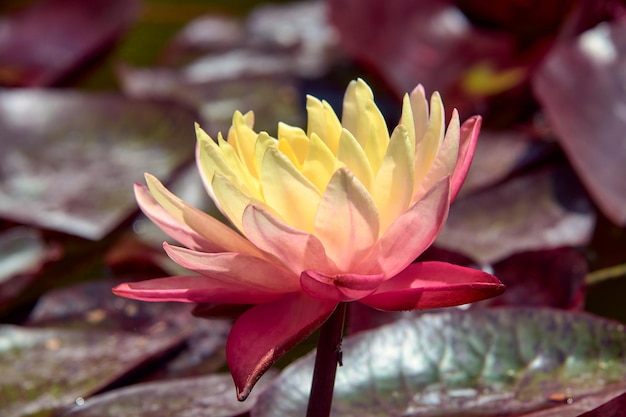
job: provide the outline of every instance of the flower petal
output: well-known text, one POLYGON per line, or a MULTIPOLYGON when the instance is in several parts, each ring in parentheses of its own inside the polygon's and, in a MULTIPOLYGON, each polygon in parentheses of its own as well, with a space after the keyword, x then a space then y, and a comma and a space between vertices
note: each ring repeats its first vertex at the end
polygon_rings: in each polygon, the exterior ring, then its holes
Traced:
POLYGON ((384 278, 384 274, 373 275, 345 274, 329 275, 311 270, 302 272, 300 279, 301 287, 306 293, 312 297, 343 302, 358 300, 371 294, 379 287, 384 278))
POLYGON ((175 276, 121 284, 112 289, 113 293, 119 296, 144 301, 155 301, 159 302, 170 301, 178 302, 211 303, 253 304, 269 302, 280 298, 284 293, 263 290, 243 284, 224 283, 199 274, 198 276, 175 276))
POLYGON ((319 100, 313 96, 307 95, 306 100, 306 108, 308 116, 307 127, 307 136, 311 137, 314 132, 323 141, 334 154, 337 153, 339 137, 342 127, 340 122, 334 111, 327 102, 319 100))
POLYGON ((298 277, 303 270, 314 269, 325 271, 333 271, 337 269, 327 257, 323 246, 319 239, 310 234, 294 228, 282 222, 266 210, 252 204, 245 211, 243 217, 243 226, 247 237, 256 247, 273 256, 298 277))
POLYGON ((260 205, 264 203, 253 198, 246 194, 228 179, 220 174, 216 173, 213 178, 211 185, 215 198, 215 204, 237 229, 243 233, 243 228, 241 219, 244 211, 247 206, 253 203, 260 205))
POLYGON ((380 239, 369 259, 364 262, 362 273, 385 273, 387 278, 392 277, 401 271, 431 245, 440 231, 447 217, 449 206, 449 178, 445 178, 433 186, 431 190, 393 223, 380 239))
POLYGON ((362 303, 381 310, 395 311, 429 309, 453 306, 474 302, 499 295, 505 290, 505 286, 495 277, 482 271, 474 269, 442 262, 423 262, 412 264, 393 278, 384 282, 374 294, 360 300, 362 303))
POLYGON ((302 172, 310 182, 314 184, 321 193, 323 193, 327 185, 335 170, 336 164, 336 159, 333 153, 317 134, 313 133, 310 138, 308 151, 302 168, 302 172))
POLYGON ((393 131, 385 157, 377 174, 372 189, 372 195, 380 215, 380 225, 381 231, 386 230, 393 221, 408 209, 413 193, 414 166, 412 154, 412 149, 407 130, 403 125, 398 125, 393 131))
POLYGON ((336 307, 337 303, 333 301, 314 299, 300 292, 287 295, 273 302, 259 305, 245 312, 234 324, 229 335, 226 348, 227 361, 237 389, 238 398, 242 401, 246 399, 254 385, 263 373, 286 352, 311 334, 329 317, 336 307))
POLYGON ((446 176, 451 176, 456 166, 459 150, 459 140, 460 134, 459 117, 456 108, 453 113, 443 141, 434 160, 433 161, 429 170, 426 174, 413 197, 415 202, 436 183, 446 176))
POLYGON ((322 242, 327 256, 331 258, 340 270, 346 272, 353 272, 378 239, 379 229, 379 218, 375 203, 365 188, 348 168, 340 168, 335 173, 330 181, 319 205, 315 220, 314 234, 322 242))
POLYGON ((304 162, 309 146, 309 140, 306 134, 302 129, 288 125, 281 122, 278 125, 278 138, 279 142, 278 147, 282 150, 282 146, 289 145, 299 164, 294 163, 294 165, 301 166, 304 162))
MULTIPOLYGON (((437 154, 444 137, 445 122, 444 119, 445 114, 442 101, 439 93, 435 92, 431 97, 430 106, 430 115, 428 123, 428 127, 421 140, 417 137, 415 161, 415 192, 419 191, 419 186, 430 169, 437 154)), ((411 201, 417 201, 416 196, 411 201)))
POLYGON ((364 151, 354 136, 347 129, 343 129, 340 138, 337 156, 337 160, 341 163, 345 164, 354 174, 365 187, 366 189, 371 190, 374 176, 368 159, 364 151))
POLYGON ((473 116, 462 124, 460 131, 460 146, 457 161, 451 180, 451 196, 450 201, 454 201, 468 173, 475 150, 482 121, 481 116, 473 116))
POLYGON ((180 220, 178 216, 169 212, 162 207, 153 196, 145 185, 136 183, 134 186, 135 196, 139 206, 145 215, 151 220, 168 235, 180 243, 190 248, 212 252, 218 252, 223 249, 217 244, 208 240, 188 226, 185 222, 180 220))
MULTIPOLYGON (((262 259, 266 256, 260 251, 250 242, 242 236, 239 233, 220 221, 192 206, 187 206, 183 208, 183 217, 184 221, 193 231, 198 233, 211 244, 220 250, 213 250, 207 252, 235 252, 250 255, 262 259)), ((192 250, 197 248, 184 244, 192 250)))
POLYGON ((315 186, 301 173, 297 169, 287 157, 276 149, 270 147, 265 153, 262 164, 261 181, 265 202, 273 209, 290 225, 301 230, 309 232, 313 230, 316 207, 321 199, 321 194, 315 186))
POLYGON ((238 253, 206 253, 169 245, 165 243, 164 248, 169 257, 180 265, 215 280, 220 281, 227 285, 246 285, 263 290, 286 293, 299 290, 298 277, 265 260, 238 253))

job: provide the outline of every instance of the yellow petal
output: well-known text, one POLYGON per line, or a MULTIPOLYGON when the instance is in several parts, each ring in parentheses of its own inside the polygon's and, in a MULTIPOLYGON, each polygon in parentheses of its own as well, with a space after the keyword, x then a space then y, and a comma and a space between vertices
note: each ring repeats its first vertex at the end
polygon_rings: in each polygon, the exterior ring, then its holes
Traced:
POLYGON ((415 202, 439 181, 447 176, 451 176, 455 168, 459 152, 460 130, 460 124, 457 110, 455 108, 450 121, 443 142, 440 147, 436 157, 431 166, 431 168, 427 173, 413 196, 412 201, 415 202))
POLYGON ((415 132, 415 124, 409 95, 405 94, 403 97, 403 101, 401 118, 399 124, 404 125, 407 129, 407 133, 409 137, 409 140, 412 146, 412 150, 411 155, 415 155, 415 145, 416 141, 415 132))
MULTIPOLYGON (((245 168, 241 167, 241 170, 237 165, 237 161, 230 156, 231 160, 227 161, 224 154, 218 145, 210 139, 206 140, 201 134, 201 129, 198 136, 200 139, 198 143, 199 147, 198 157, 200 168, 203 172, 203 174, 210 182, 215 174, 219 174, 227 178, 239 188, 243 190, 249 194, 253 194, 253 192, 256 187, 250 183, 250 176, 245 168), (248 188, 252 185, 252 191, 248 188)), ((238 159, 235 154, 234 158, 238 159)))
POLYGON ((304 231, 312 231, 315 213, 322 195, 317 189, 291 162, 287 157, 274 148, 268 148, 263 159, 261 177, 261 182, 265 201, 287 224, 304 231))
POLYGON ((364 151, 351 133, 347 129, 343 129, 339 143, 339 147, 337 155, 337 160, 341 162, 350 169, 363 185, 369 190, 371 190, 373 179, 373 173, 368 159, 364 151))
POLYGON ((329 183, 319 205, 315 220, 315 235, 323 243, 327 256, 334 261, 338 268, 345 272, 354 272, 354 268, 358 266, 377 240, 379 232, 379 222, 377 209, 371 197, 365 188, 347 168, 341 168, 335 172, 329 183))
POLYGON ((339 142, 342 129, 341 123, 339 119, 334 111, 328 102, 322 101, 324 112, 326 127, 325 137, 323 137, 324 142, 326 143, 332 152, 336 155, 338 151, 339 142))
POLYGON ((372 190, 372 196, 378 208, 380 217, 381 234, 403 213, 408 209, 413 192, 414 163, 411 152, 411 145, 407 130, 403 125, 399 125, 393 132, 386 155, 376 176, 372 190))
POLYGON ((213 177, 211 184, 216 199, 215 203, 220 210, 239 231, 244 233, 242 222, 242 216, 245 209, 248 205, 253 203, 266 207, 262 202, 255 199, 246 194, 223 175, 216 173, 213 177))
POLYGON ((261 199, 260 185, 258 179, 252 176, 246 168, 230 144, 224 140, 220 134, 218 134, 218 143, 219 149, 224 160, 233 172, 234 176, 228 176, 225 171, 220 171, 221 174, 226 176, 234 183, 241 187, 243 191, 259 199, 261 199))
POLYGON ((314 133, 310 136, 309 148, 303 165, 302 172, 306 177, 310 181, 314 184, 321 193, 323 193, 328 182, 334 173, 336 165, 336 160, 334 155, 325 143, 314 133))
POLYGON ((300 166, 304 163, 308 150, 309 140, 306 134, 302 129, 285 124, 285 123, 278 123, 278 128, 279 150, 282 142, 287 142, 298 160, 300 166))
POLYGON ((233 117, 233 123, 228 136, 228 141, 239 156, 250 172, 253 176, 258 178, 258 170, 255 161, 255 146, 258 134, 248 125, 249 121, 238 111, 236 111, 233 117))
MULTIPOLYGON (((255 146, 255 166, 259 167, 262 167, 263 159, 265 156, 266 150, 271 147, 273 148, 277 148, 277 141, 269 136, 266 132, 262 132, 258 134, 257 140, 255 146)), ((259 178, 260 180, 260 173, 259 178)))
POLYGON ((187 204, 168 190, 157 178, 150 174, 146 173, 145 176, 146 182, 150 192, 159 205, 162 207, 177 220, 184 223, 183 215, 182 211, 184 206, 187 204))
POLYGON ((357 81, 350 83, 344 98, 344 113, 342 116, 343 126, 352 133, 364 150, 367 156, 374 173, 378 170, 386 151, 389 140, 389 135, 386 123, 382 115, 373 100, 373 93, 367 84, 363 80, 359 79, 357 81))
POLYGON ((428 127, 421 141, 417 144, 415 162, 415 185, 419 185, 430 168, 437 154, 440 145, 444 136, 444 110, 440 95, 436 92, 431 96, 430 109, 430 115, 428 123, 428 127))
MULTIPOLYGON (((425 91, 422 85, 418 85, 410 94, 409 99, 412 113, 413 125, 415 132, 415 143, 417 144, 422 141, 428 126, 429 114, 428 103, 426 98, 425 91)), ((402 123, 409 129, 412 127, 408 124, 402 123)))

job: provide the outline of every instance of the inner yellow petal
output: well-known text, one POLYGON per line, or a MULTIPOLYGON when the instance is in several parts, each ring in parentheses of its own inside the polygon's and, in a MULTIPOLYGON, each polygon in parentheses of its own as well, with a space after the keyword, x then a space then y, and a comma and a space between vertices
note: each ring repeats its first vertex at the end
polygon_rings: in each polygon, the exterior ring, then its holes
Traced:
POLYGON ((325 190, 327 185, 335 170, 336 164, 336 159, 334 155, 325 143, 314 133, 310 136, 309 148, 303 165, 302 172, 317 188, 322 194, 325 190))
POLYGON ((281 146, 281 142, 284 142, 288 143, 298 161, 300 166, 304 163, 308 150, 309 140, 306 134, 302 129, 285 124, 285 123, 278 123, 278 128, 279 150, 281 146))
POLYGON ((252 175, 258 178, 258 170, 255 161, 255 147, 258 134, 248 125, 249 121, 238 111, 236 111, 233 117, 233 123, 228 136, 228 141, 244 163, 252 175))
POLYGON ((422 140, 417 144, 415 162, 415 185, 419 184, 429 170, 438 152, 439 148, 444 136, 445 123, 444 118, 444 110, 440 95, 436 91, 431 98, 430 109, 431 111, 427 129, 422 140))
POLYGON ((414 165, 411 150, 412 146, 406 128, 402 125, 398 125, 392 135, 386 155, 376 176, 372 190, 372 196, 378 208, 380 219, 381 234, 403 213, 408 209, 413 192, 414 165))
POLYGON ((340 139, 337 156, 337 160, 345 164, 366 188, 367 190, 371 190, 373 179, 373 173, 368 159, 364 151, 356 139, 347 129, 343 129, 340 139))
POLYGON ((303 231, 311 232, 313 228, 315 213, 322 195, 318 190, 291 162, 286 156, 274 148, 268 148, 265 153, 262 164, 261 181, 265 202, 277 212, 286 223, 303 231))

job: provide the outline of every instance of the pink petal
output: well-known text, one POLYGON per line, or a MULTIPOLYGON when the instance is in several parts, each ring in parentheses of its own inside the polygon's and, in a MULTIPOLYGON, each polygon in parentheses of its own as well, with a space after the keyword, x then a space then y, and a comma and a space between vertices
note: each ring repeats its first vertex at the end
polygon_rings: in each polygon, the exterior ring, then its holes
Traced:
POLYGON ((171 277, 161 278, 137 282, 124 283, 113 288, 113 293, 119 296, 144 301, 169 301, 203 303, 217 303, 250 304, 263 303, 275 300, 284 294, 266 290, 264 290, 240 283, 224 283, 205 276, 173 276, 171 277))
POLYGON ((299 282, 297 276, 265 260, 239 253, 206 253, 169 245, 165 243, 164 248, 167 253, 175 262, 184 267, 216 280, 220 281, 227 285, 231 284, 236 285, 243 284, 263 290, 286 293, 299 290, 299 282))
POLYGON ((446 177, 433 186, 428 192, 405 213, 394 222, 381 238, 369 259, 364 262, 363 270, 367 270, 369 274, 382 273, 388 278, 395 276, 418 257, 422 252, 432 244, 440 231, 447 217, 449 206, 449 177, 446 177))
POLYGON ((243 217, 243 225, 246 236, 255 246, 267 253, 271 254, 293 273, 299 276, 302 271, 310 269, 328 271, 336 269, 330 260, 326 256, 325 250, 320 240, 310 234, 294 228, 282 222, 265 210, 250 204, 245 210, 243 217))
POLYGON ((218 252, 222 249, 210 242, 192 229, 187 225, 179 221, 166 211, 152 196, 147 186, 143 184, 135 183, 134 188, 136 200, 143 213, 168 235, 183 245, 190 248, 210 252, 218 252))
POLYGON ((482 121, 481 116, 473 116, 464 122, 461 127, 460 136, 459 152, 457 162, 451 178, 451 186, 450 201, 453 202, 460 190, 469 170, 473 158, 482 121))
POLYGON ((248 396, 254 385, 263 373, 286 352, 310 335, 314 331, 328 318, 337 305, 335 301, 323 300, 312 298, 300 292, 287 295, 273 302, 256 306, 246 312, 234 323, 227 342, 226 353, 230 370, 236 385, 238 398, 242 401, 248 396))
POLYGON ((391 279, 384 282, 375 293, 359 301, 374 308, 391 311, 431 309, 453 306, 469 303, 496 296, 500 294, 505 290, 505 286, 494 276, 479 270, 442 262, 422 262, 409 265, 406 269, 391 279))
POLYGON ((300 282, 303 290, 312 297, 330 300, 341 301, 352 301, 357 300, 373 293, 379 287, 385 276, 381 274, 375 275, 341 274, 331 276, 315 271, 310 270, 302 272, 300 278, 300 282))

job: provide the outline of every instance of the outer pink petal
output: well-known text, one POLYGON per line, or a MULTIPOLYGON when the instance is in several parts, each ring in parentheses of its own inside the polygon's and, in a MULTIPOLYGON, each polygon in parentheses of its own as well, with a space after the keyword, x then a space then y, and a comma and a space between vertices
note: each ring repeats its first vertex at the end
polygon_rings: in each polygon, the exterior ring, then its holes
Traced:
POLYGON ((447 177, 437 183, 417 202, 406 212, 394 222, 381 238, 369 258, 363 265, 368 274, 383 273, 387 279, 395 276, 418 257, 423 251, 431 245, 439 233, 447 217, 449 206, 449 178, 447 177))
POLYGON ((256 247, 272 255, 298 277, 302 271, 309 269, 324 271, 335 270, 332 262, 327 258, 324 247, 318 238, 310 234, 294 228, 282 222, 265 210, 254 205, 250 205, 245 209, 243 217, 243 225, 246 236, 256 247))
POLYGON ((460 144, 457 162, 451 178, 451 195, 450 202, 454 201, 459 192, 468 172, 473 158, 482 121, 481 116, 473 116, 463 123, 460 130, 460 144))
POLYGON ((168 255, 177 263, 182 266, 211 278, 223 282, 225 286, 231 283, 235 285, 239 284, 246 285, 263 290, 286 293, 299 290, 299 281, 297 276, 265 260, 239 253, 206 253, 169 245, 165 243, 164 248, 168 255))
POLYGON ((136 199, 139 206, 146 216, 148 217, 168 235, 180 243, 190 248, 210 252, 217 252, 222 250, 221 248, 209 241, 185 224, 179 221, 162 208, 152 196, 147 186, 143 184, 135 183, 134 188, 136 199))
POLYGON ((275 300, 285 294, 252 287, 248 285, 232 283, 225 283, 203 276, 173 276, 169 277, 121 284, 113 288, 113 293, 123 297, 146 301, 174 301, 178 302, 252 304, 263 303, 275 300))
POLYGON ((375 275, 341 274, 331 276, 315 271, 308 270, 301 273, 300 282, 303 290, 312 297, 340 301, 352 301, 357 300, 373 293, 379 287, 385 276, 381 274, 375 275))
POLYGON ((479 270, 442 262, 423 262, 412 264, 392 279, 385 281, 374 294, 359 301, 377 309, 392 311, 429 309, 453 306, 474 302, 499 295, 505 290, 505 286, 494 276, 479 270))
POLYGON ((226 352, 228 364, 236 386, 239 400, 244 400, 249 394, 255 383, 266 370, 287 351, 310 335, 314 331, 328 318, 337 305, 334 301, 323 300, 312 298, 300 292, 286 295, 282 298, 273 302, 256 306, 246 312, 234 323, 227 341, 226 352))

